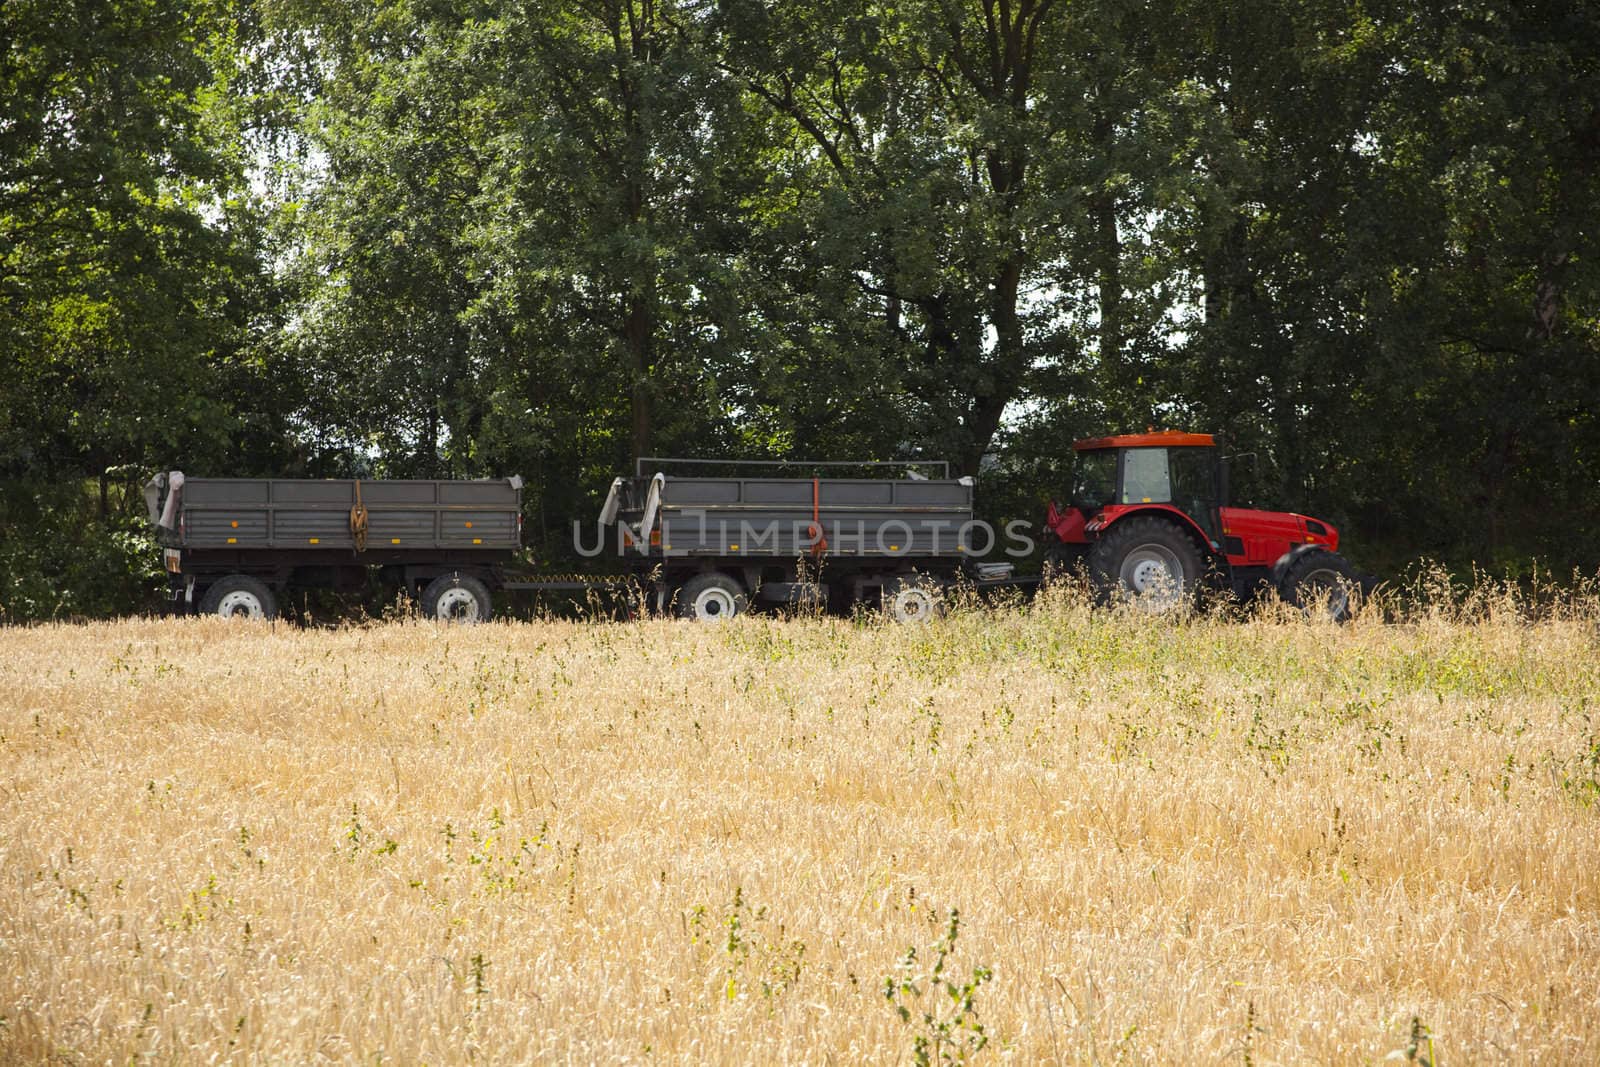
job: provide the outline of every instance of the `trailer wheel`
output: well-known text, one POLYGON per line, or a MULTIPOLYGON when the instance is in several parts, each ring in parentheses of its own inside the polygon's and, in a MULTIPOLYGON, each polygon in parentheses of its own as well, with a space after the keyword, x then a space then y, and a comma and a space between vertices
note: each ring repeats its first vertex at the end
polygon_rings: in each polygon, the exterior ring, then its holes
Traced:
POLYGON ((275 596, 270 588, 258 579, 243 574, 232 574, 224 577, 211 585, 201 600, 200 613, 232 619, 272 620, 276 618, 278 609, 275 596))
POLYGON ((1331 551, 1318 549, 1306 552, 1292 561, 1285 571, 1279 585, 1279 594, 1285 600, 1308 614, 1318 610, 1334 622, 1344 622, 1350 618, 1360 593, 1360 582, 1353 569, 1343 557, 1331 551))
POLYGON ((1137 608, 1153 614, 1165 613, 1192 599, 1201 577, 1202 560, 1193 539, 1173 523, 1162 519, 1138 516, 1116 523, 1092 545, 1088 556, 1091 580, 1098 594, 1104 599, 1130 598, 1137 608))
POLYGON ((684 583, 678 594, 678 613, 682 617, 701 622, 722 622, 748 611, 748 599, 739 583, 727 575, 714 571, 697 575, 684 583))
POLYGON ((883 599, 886 610, 897 623, 904 624, 923 623, 944 612, 939 585, 926 579, 902 578, 886 583, 883 589, 883 599))
POLYGON ((489 620, 492 615, 492 600, 488 588, 479 579, 466 575, 452 574, 439 576, 427 586, 422 595, 421 609, 425 617, 445 622, 472 624, 489 620))

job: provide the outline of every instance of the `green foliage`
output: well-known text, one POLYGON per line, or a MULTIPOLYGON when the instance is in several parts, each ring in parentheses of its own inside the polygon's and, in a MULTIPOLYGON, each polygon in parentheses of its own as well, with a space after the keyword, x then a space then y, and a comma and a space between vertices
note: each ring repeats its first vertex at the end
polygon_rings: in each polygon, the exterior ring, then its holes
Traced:
MULTIPOLYGON (((525 475, 529 542, 544 559, 569 553, 569 520, 593 515, 608 481, 638 454, 950 459, 981 479, 989 519, 1030 518, 1065 479, 1072 437, 1156 423, 1219 431, 1254 460, 1237 481, 1251 499, 1333 519, 1367 567, 1388 569, 1422 554, 1519 570, 1534 556, 1592 571, 1600 512, 1600 317, 1593 204, 1600 200, 1600 14, 1583 5, 1494 1, 1449 10, 1408 3, 1073 0, 914 0, 893 6, 825 0, 605 0, 518 5, 486 0, 354 5, 313 0, 15 0, 0 14, 0 473, 32 491, 125 468, 210 474, 525 475)), ((131 607, 74 587, 74 603, 131 607)), ((13 600, 54 613, 38 590, 13 600)), ((35 550, 6 545, 15 568, 35 550)))
POLYGON ((8 481, 0 484, 0 560, 0 623, 107 616, 151 607, 161 578, 161 558, 143 518, 122 510, 101 518, 86 485, 77 482, 55 487, 8 481))
POLYGON ((994 976, 991 969, 981 966, 975 967, 965 981, 946 971, 960 930, 959 911, 951 908, 939 939, 929 949, 933 965, 922 971, 915 945, 908 949, 895 974, 884 978, 884 993, 897 1015, 913 1031, 913 1061, 922 1067, 932 1064, 963 1063, 986 1046, 990 1037, 977 1016, 976 996, 980 987, 994 976))
POLYGON ((270 410, 271 397, 258 393, 259 370, 250 357, 253 309, 271 291, 257 245, 261 211, 243 187, 237 119, 226 99, 238 49, 247 48, 234 7, 224 2, 157 3, 144 1, 41 3, 23 0, 0 11, 0 95, 8 102, 0 131, 0 437, 0 473, 14 477, 98 475, 111 467, 185 454, 218 455, 242 463, 251 442, 268 435, 253 410, 270 410))

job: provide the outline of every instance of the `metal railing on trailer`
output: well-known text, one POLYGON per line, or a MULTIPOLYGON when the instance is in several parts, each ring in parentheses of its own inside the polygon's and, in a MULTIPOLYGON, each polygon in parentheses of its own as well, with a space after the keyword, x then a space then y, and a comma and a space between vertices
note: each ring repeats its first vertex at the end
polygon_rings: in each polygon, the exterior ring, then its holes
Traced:
POLYGON ((636 461, 636 477, 644 477, 646 466, 659 467, 666 464, 743 467, 748 466, 783 467, 803 469, 901 468, 938 467, 940 479, 948 479, 950 464, 944 460, 904 460, 828 461, 787 460, 712 459, 679 457, 657 457, 643 456, 636 461))

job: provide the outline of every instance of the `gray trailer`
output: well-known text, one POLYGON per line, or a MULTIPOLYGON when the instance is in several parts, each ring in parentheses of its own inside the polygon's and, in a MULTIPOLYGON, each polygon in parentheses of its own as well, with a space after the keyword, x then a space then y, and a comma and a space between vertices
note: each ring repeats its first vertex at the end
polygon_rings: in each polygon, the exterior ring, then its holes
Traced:
POLYGON ((915 621, 938 613, 944 590, 963 574, 983 582, 1002 578, 998 568, 974 562, 973 478, 950 478, 945 463, 769 463, 759 462, 641 458, 634 477, 615 479, 599 519, 605 543, 594 551, 613 551, 637 580, 652 592, 658 610, 672 608, 684 617, 710 621, 738 615, 756 604, 800 604, 846 611, 854 604, 880 604, 900 621, 915 621), (755 472, 760 468, 873 470, 889 477, 787 477, 668 475, 669 468, 710 466, 755 472), (920 472, 931 467, 942 476, 929 478, 920 472))
POLYGON ((294 588, 362 589, 375 569, 382 581, 418 595, 426 615, 469 621, 491 616, 494 592, 505 585, 504 569, 521 545, 521 478, 486 480, 344 480, 188 478, 176 471, 159 474, 145 487, 146 502, 163 554, 173 608, 227 616, 275 617, 280 596, 294 588))

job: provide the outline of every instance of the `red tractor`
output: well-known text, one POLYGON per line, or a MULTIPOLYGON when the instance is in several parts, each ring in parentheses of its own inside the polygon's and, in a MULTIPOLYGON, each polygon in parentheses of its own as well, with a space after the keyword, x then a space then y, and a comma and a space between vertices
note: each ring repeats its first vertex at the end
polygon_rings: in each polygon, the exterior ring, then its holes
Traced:
POLYGON ((1048 545, 1048 556, 1058 567, 1084 563, 1095 590, 1104 598, 1132 597, 1145 608, 1160 610, 1192 597, 1203 581, 1216 581, 1245 598, 1270 588, 1291 603, 1307 608, 1322 606, 1337 620, 1347 617, 1361 582, 1347 561, 1337 553, 1338 531, 1326 522, 1303 515, 1228 506, 1228 463, 1218 452, 1213 435, 1168 431, 1102 437, 1075 442, 1076 461, 1072 495, 1065 508, 1051 501, 1045 523, 1058 540, 1048 545))

